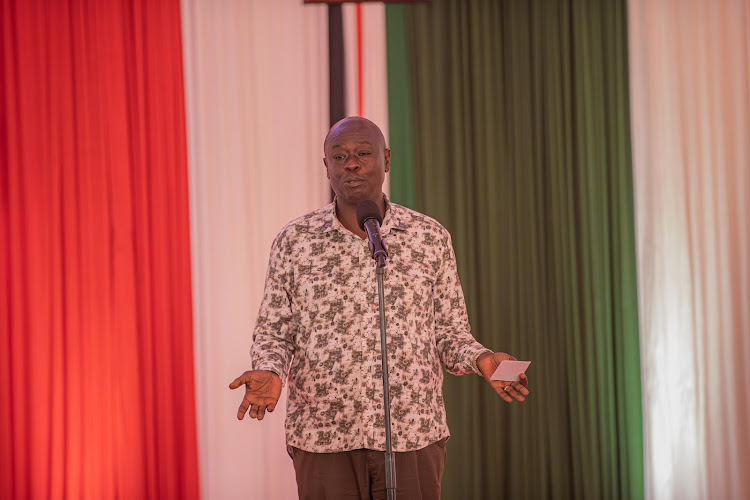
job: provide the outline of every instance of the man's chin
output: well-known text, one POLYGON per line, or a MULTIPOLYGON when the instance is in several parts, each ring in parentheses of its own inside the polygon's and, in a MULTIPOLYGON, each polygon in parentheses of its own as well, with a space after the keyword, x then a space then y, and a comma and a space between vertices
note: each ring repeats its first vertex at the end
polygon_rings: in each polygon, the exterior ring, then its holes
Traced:
POLYGON ((337 194, 337 199, 343 203, 355 207, 362 201, 369 200, 375 201, 379 198, 376 196, 372 196, 371 194, 363 191, 353 190, 343 193, 337 194))

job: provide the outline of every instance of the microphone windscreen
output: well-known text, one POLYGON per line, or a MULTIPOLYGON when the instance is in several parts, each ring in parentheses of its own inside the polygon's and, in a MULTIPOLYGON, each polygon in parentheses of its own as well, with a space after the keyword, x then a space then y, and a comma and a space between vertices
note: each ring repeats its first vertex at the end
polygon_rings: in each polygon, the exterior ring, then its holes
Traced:
POLYGON ((382 222, 382 216, 376 203, 370 200, 365 200, 358 203, 356 210, 356 216, 359 227, 364 230, 365 221, 369 219, 376 219, 380 225, 382 222))

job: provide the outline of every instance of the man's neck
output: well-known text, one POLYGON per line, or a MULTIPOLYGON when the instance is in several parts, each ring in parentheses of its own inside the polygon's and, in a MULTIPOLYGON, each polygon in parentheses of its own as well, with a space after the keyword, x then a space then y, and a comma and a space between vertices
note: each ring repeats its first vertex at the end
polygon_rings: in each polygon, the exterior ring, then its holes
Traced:
MULTIPOLYGON (((335 209, 336 216, 343 226, 354 234, 363 239, 367 238, 366 232, 360 228, 357 222, 356 211, 356 206, 353 206, 343 203, 337 198, 335 209)), ((385 211, 386 209, 384 196, 380 196, 379 202, 376 202, 380 210, 381 215, 385 216, 385 211)))

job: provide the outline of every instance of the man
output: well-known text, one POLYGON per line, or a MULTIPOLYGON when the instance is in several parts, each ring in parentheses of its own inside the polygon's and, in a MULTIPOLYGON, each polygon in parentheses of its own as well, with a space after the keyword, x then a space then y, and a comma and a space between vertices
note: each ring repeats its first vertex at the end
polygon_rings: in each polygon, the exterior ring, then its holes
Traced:
POLYGON ((390 151, 378 126, 361 117, 349 117, 337 123, 330 130, 324 144, 324 166, 335 196, 333 203, 290 222, 273 242, 263 298, 258 317, 251 354, 253 368, 230 383, 231 390, 245 385, 245 396, 237 413, 240 420, 248 410, 251 418, 263 419, 266 411, 274 411, 283 383, 288 383, 286 430, 288 449, 294 463, 300 498, 385 498, 384 465, 385 436, 378 306, 375 263, 370 254, 365 232, 357 225, 356 205, 365 199, 375 202, 384 216, 381 230, 389 252, 385 278, 385 291, 393 445, 396 467, 397 498, 440 498, 440 482, 445 461, 445 443, 449 437, 442 395, 442 363, 452 374, 480 373, 505 402, 522 401, 529 393, 525 376, 518 382, 489 380, 501 360, 515 359, 505 353, 493 353, 472 338, 449 233, 434 219, 389 202, 381 188, 390 167, 390 151))

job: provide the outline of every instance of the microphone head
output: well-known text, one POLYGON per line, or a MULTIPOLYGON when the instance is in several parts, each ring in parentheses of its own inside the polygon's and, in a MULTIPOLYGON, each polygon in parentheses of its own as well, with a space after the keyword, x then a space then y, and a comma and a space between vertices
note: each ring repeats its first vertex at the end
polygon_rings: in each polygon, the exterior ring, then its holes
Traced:
POLYGON ((382 216, 376 203, 370 200, 366 200, 359 202, 356 208, 356 215, 358 224, 361 229, 365 230, 365 221, 371 219, 376 219, 380 225, 382 222, 382 216))

